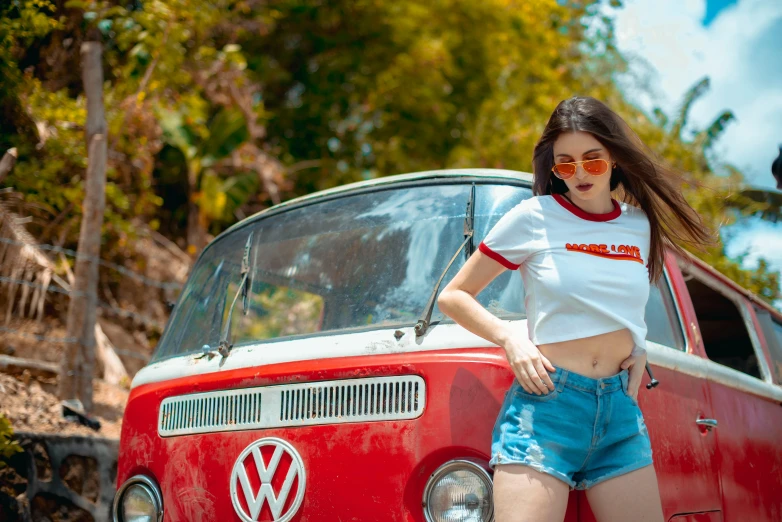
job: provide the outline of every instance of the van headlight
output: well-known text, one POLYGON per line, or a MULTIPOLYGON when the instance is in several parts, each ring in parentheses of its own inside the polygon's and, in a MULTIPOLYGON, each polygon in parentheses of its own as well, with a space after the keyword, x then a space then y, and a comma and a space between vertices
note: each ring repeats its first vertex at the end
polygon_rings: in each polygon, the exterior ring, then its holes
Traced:
POLYGON ((143 475, 136 475, 127 480, 118 490, 115 496, 112 510, 113 516, 113 522, 162 522, 163 514, 162 496, 156 482, 150 477, 143 475))
POLYGON ((484 468, 475 463, 465 460, 453 460, 443 465, 434 472, 428 482, 424 491, 423 502, 424 512, 427 522, 444 522, 448 521, 471 522, 490 522, 494 521, 493 506, 493 494, 492 479, 484 468))

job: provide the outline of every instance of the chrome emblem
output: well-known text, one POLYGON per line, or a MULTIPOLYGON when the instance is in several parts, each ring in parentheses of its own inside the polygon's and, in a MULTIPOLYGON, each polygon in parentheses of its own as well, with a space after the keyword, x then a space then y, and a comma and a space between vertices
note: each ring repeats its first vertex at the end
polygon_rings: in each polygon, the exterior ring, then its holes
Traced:
MULTIPOLYGON (((264 504, 268 502, 271 520, 277 522, 289 522, 301 505, 305 491, 306 475, 301 457, 291 444, 279 438, 269 437, 254 441, 241 453, 233 467, 230 485, 231 498, 235 510, 242 520, 248 522, 257 522, 262 513, 264 504), (276 494, 271 483, 279 484, 282 479, 282 485, 276 494), (284 479, 275 476, 284 472, 284 479), (290 495, 295 495, 292 502, 288 502, 290 495), (273 448, 262 452, 262 448, 273 448), (296 489, 292 490, 295 481, 296 489), (264 461, 264 453, 268 461, 264 461)), ((263 520, 268 520, 268 513, 263 520)))

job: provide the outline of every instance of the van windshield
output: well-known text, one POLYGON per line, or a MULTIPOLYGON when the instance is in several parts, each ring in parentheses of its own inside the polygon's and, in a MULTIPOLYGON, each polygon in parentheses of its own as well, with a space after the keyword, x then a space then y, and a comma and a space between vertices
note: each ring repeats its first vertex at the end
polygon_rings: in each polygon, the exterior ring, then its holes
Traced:
MULTIPOLYGON (((253 233, 250 255, 249 293, 244 310, 241 298, 232 312, 232 337, 235 347, 293 338, 371 329, 413 326, 424 309, 439 275, 464 239, 464 216, 472 184, 465 182, 434 183, 385 187, 312 202, 255 220, 217 239, 202 253, 185 287, 152 360, 199 352, 204 344, 216 349, 233 298, 241 281, 241 261, 249 234, 253 233)), ((526 187, 484 183, 476 185, 474 239, 475 248, 502 215, 533 193, 526 187)), ((481 292, 478 300, 496 316, 506 319, 524 319, 522 282, 518 273, 506 271, 481 292)), ((461 255, 446 274, 443 288, 465 262, 466 255, 461 255)), ((451 321, 435 308, 431 321, 451 321)))

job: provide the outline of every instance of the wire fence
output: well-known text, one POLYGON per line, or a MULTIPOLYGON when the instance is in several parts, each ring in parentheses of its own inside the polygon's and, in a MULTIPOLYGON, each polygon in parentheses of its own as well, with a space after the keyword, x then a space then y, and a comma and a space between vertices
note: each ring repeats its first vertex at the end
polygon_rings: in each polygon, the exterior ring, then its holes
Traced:
MULTIPOLYGON (((42 342, 46 342, 60 344, 70 344, 77 343, 78 339, 70 337, 53 337, 36 334, 9 327, 0 326, 0 332, 7 333, 18 336, 19 337, 33 339, 42 342)), ((144 354, 129 350, 121 349, 114 346, 114 352, 120 355, 124 355, 128 357, 138 359, 146 362, 149 361, 150 357, 144 354)))
MULTIPOLYGON (((98 307, 121 317, 130 318, 134 319, 148 326, 154 327, 159 329, 163 329, 163 324, 154 318, 115 306, 98 298, 98 307)), ((70 297, 78 296, 97 295, 96 293, 90 292, 91 293, 64 289, 51 285, 45 286, 41 284, 23 280, 0 276, 0 282, 5 282, 44 290, 44 291, 64 294, 70 297)))
MULTIPOLYGON (((125 267, 98 257, 84 255, 70 249, 48 244, 41 244, 16 240, 8 238, 0 238, 0 243, 43 250, 62 254, 77 259, 85 259, 117 272, 123 276, 136 282, 149 287, 165 290, 181 291, 182 283, 157 280, 138 273, 125 267)), ((12 284, 65 295, 69 297, 78 297, 92 295, 97 299, 97 306, 103 311, 116 316, 131 319, 150 327, 162 330, 164 326, 160 321, 148 315, 140 313, 117 306, 100 299, 96 292, 85 292, 67 289, 53 284, 44 285, 36 282, 15 278, 0 276, 0 283, 12 284)), ((6 326, 0 326, 0 332, 24 338, 33 339, 37 341, 60 344, 67 344, 78 343, 78 339, 70 337, 54 337, 32 333, 19 329, 6 326)), ((114 351, 120 355, 148 361, 150 357, 144 354, 114 347, 114 351)), ((7 306, 13 306, 12 302, 7 306)))
POLYGON ((43 342, 59 343, 64 344, 70 344, 78 342, 78 339, 70 337, 51 337, 35 334, 12 328, 0 326, 0 332, 9 333, 22 337, 29 338, 43 342))
POLYGON ((73 250, 60 247, 55 245, 31 243, 7 238, 0 238, 0 242, 17 246, 28 246, 42 250, 60 253, 78 259, 84 259, 89 260, 107 268, 112 269, 131 279, 135 280, 145 285, 163 289, 167 289, 180 290, 182 286, 180 283, 159 281, 137 273, 125 267, 98 257, 80 254, 73 250))

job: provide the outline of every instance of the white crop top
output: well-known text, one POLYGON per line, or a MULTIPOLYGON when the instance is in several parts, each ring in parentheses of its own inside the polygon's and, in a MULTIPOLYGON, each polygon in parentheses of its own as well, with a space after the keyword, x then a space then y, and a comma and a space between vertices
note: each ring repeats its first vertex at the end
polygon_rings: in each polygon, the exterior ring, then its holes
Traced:
POLYGON ((525 289, 525 306, 530 340, 537 345, 589 337, 628 328, 636 345, 646 348, 645 309, 650 290, 648 259, 650 244, 650 225, 644 212, 639 208, 613 200, 614 210, 607 214, 592 214, 585 212, 561 195, 547 195, 526 199, 514 207, 497 222, 479 246, 480 251, 513 271, 519 268, 525 289))

